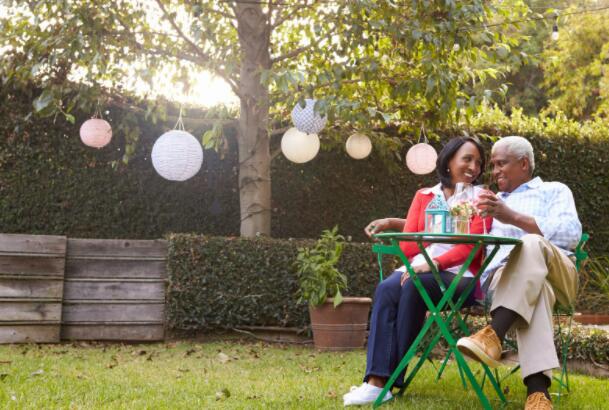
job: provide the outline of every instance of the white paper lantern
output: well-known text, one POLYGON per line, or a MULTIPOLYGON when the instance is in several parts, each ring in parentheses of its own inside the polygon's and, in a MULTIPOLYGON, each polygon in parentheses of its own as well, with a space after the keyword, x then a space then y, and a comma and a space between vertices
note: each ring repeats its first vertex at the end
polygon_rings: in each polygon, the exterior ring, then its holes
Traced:
POLYGON ((346 150, 349 156, 355 159, 363 159, 367 157, 371 152, 372 148, 372 144, 370 140, 366 135, 355 133, 349 137, 346 143, 346 150))
POLYGON ((112 137, 112 129, 110 124, 105 120, 98 118, 92 118, 83 123, 80 128, 80 138, 85 145, 96 148, 101 148, 107 145, 110 141, 112 137))
POLYGON ((281 142, 281 149, 286 158, 295 163, 304 163, 313 159, 318 153, 320 146, 319 138, 317 134, 307 134, 298 130, 297 128, 292 127, 283 135, 281 142))
POLYGON ((306 106, 303 108, 298 102, 293 109, 291 115, 294 126, 300 131, 309 134, 317 134, 325 127, 327 120, 326 116, 323 117, 314 111, 315 101, 314 99, 305 99, 306 106))
POLYGON ((430 145, 426 143, 418 143, 409 149, 406 155, 406 163, 408 168, 415 174, 421 175, 430 173, 436 168, 437 154, 434 148, 430 145))
POLYGON ((201 146, 197 139, 188 132, 180 130, 171 130, 160 136, 155 143, 152 149, 151 157, 153 165, 158 174, 167 180, 176 181, 184 181, 192 177, 200 170, 203 159, 203 151, 201 146))

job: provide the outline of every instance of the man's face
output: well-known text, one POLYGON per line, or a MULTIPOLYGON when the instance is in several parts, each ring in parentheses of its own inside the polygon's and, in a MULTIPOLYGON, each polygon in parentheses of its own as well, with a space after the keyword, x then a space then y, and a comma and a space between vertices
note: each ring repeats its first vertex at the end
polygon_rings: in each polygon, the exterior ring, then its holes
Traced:
POLYGON ((511 192, 522 184, 530 180, 529 163, 527 158, 519 159, 508 153, 506 147, 502 146, 495 149, 492 153, 491 158, 492 172, 494 180, 495 180, 500 191, 505 192, 511 192))

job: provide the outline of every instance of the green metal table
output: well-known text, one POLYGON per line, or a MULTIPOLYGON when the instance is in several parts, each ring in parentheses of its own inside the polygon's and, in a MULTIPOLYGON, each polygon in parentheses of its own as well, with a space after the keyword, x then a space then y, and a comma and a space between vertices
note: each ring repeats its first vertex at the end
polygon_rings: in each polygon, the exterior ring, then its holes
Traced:
MULTIPOLYGON (((471 334, 459 312, 468 295, 472 292, 479 277, 499 250, 500 245, 515 245, 521 243, 519 239, 499 237, 487 235, 462 234, 407 233, 383 233, 372 235, 380 242, 373 244, 373 251, 378 254, 380 279, 383 280, 382 263, 382 255, 393 255, 399 257, 405 266, 416 288, 427 306, 430 313, 421 330, 393 373, 372 406, 376 408, 382 404, 382 399, 400 374, 414 357, 424 337, 431 330, 433 323, 437 324, 438 329, 433 336, 429 345, 425 347, 417 363, 406 376, 404 384, 398 395, 402 395, 441 338, 445 339, 449 347, 449 352, 443 363, 439 373, 443 370, 451 354, 455 356, 462 382, 465 388, 467 379, 475 391, 481 403, 485 409, 492 409, 490 402, 461 353, 457 348, 455 338, 452 334, 449 325, 454 320, 461 331, 467 335, 471 334), (431 243, 458 244, 469 244, 474 245, 468 257, 448 287, 446 287, 430 257, 426 252, 425 245, 431 243), (431 269, 433 275, 443 293, 441 300, 435 305, 406 257, 401 250, 399 245, 401 241, 416 242, 421 252, 431 269), (459 282, 469 267, 479 249, 488 245, 494 245, 492 251, 486 255, 475 278, 465 289, 457 301, 453 302, 453 296, 459 282), (445 319, 441 313, 447 306, 447 314, 445 319)), ((485 374, 489 379, 500 400, 506 404, 506 399, 493 374, 486 365, 482 363, 485 374)))

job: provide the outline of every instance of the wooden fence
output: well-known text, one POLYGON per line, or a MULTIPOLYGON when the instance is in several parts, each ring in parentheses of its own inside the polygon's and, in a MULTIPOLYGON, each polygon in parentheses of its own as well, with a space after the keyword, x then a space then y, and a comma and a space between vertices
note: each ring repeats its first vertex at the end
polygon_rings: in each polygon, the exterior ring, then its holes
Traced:
POLYGON ((55 342, 70 340, 163 341, 165 322, 164 318, 167 241, 68 239, 62 236, 51 236, 0 234, 0 343, 55 342))
POLYGON ((163 340, 164 336, 164 316, 167 242, 162 240, 110 240, 68 239, 63 308, 63 322, 61 338, 65 340, 98 340, 143 341, 163 340))
POLYGON ((66 236, 53 236, 0 234, 0 343, 55 342, 60 342, 60 333, 66 248, 66 236))

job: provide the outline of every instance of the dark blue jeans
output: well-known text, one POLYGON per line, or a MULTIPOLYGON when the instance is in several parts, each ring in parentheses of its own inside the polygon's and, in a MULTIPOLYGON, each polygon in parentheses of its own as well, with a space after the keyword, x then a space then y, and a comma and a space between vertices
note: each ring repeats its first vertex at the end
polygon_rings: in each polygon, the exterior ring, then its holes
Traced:
MULTIPOLYGON (((389 378, 423 327, 428 309, 411 279, 407 280, 404 286, 400 286, 401 272, 396 271, 378 285, 375 292, 372 310, 367 350, 367 363, 364 381, 368 380, 371 375, 381 377, 389 378)), ((418 275, 434 304, 438 304, 443 294, 431 272, 426 272, 418 275)), ((455 302, 473 278, 462 278, 453 297, 455 302)), ((447 288, 455 275, 443 270, 440 274, 447 288)), ((476 302, 472 291, 462 306, 471 306, 476 302)), ((393 387, 403 387, 405 370, 400 375, 395 382, 393 387)))

